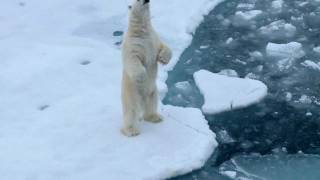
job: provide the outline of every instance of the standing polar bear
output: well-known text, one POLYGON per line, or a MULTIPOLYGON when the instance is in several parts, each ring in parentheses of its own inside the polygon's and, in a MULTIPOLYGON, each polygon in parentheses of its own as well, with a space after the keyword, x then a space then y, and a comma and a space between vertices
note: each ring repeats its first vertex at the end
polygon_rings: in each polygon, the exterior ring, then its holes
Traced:
POLYGON ((139 135, 138 121, 143 120, 155 123, 162 121, 161 115, 157 112, 158 100, 158 94, 156 85, 157 67, 157 63, 168 64, 171 58, 172 54, 171 50, 159 39, 159 37, 152 27, 150 17, 150 0, 134 0, 132 6, 129 6, 130 11, 129 16, 129 26, 124 38, 122 49, 123 68, 122 89, 122 100, 124 125, 121 131, 124 135, 131 137, 139 135))

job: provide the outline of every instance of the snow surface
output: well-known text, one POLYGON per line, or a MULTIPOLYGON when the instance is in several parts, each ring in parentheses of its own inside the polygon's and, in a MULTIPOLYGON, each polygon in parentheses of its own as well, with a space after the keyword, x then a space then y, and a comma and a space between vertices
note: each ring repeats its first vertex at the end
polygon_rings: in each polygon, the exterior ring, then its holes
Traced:
MULTIPOLYGON (((49 180, 64 179, 70 180, 93 179, 163 179, 189 172, 202 166, 216 147, 215 134, 211 132, 201 112, 196 109, 161 106, 161 111, 165 118, 163 123, 155 125, 141 123, 142 134, 136 138, 127 138, 118 133, 122 123, 120 96, 121 66, 120 49, 122 31, 126 30, 127 18, 127 2, 116 0, 93 0, 89 2, 82 0, 59 0, 44 2, 37 0, 31 0, 24 2, 2 0, 0 4, 0 17, 2 25, 0 29, 0 121, 0 180, 43 179, 49 180)), ((187 4, 182 0, 171 1, 170 0, 152 1, 152 13, 154 25, 162 37, 174 51, 174 57, 169 66, 160 68, 159 88, 163 98, 166 88, 167 71, 173 68, 183 50, 188 46, 192 38, 191 34, 202 19, 204 15, 223 0, 189 0, 187 4), (189 9, 186 15, 185 8, 189 9)))
POLYGON ((212 73, 208 71, 204 70, 200 70, 194 74, 194 78, 197 86, 204 97, 205 102, 202 108, 203 112, 207 114, 213 114, 222 112, 234 109, 246 107, 262 100, 267 94, 267 86, 261 82, 256 80, 236 78, 237 77, 230 77, 218 74, 212 73))

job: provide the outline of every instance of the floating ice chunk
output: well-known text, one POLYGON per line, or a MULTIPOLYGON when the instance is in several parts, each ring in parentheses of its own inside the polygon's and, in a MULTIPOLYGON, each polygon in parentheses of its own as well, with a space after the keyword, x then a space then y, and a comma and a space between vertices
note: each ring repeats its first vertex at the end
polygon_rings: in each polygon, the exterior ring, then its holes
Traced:
POLYGON ((249 55, 253 58, 258 60, 262 60, 263 58, 263 54, 262 53, 258 51, 253 51, 255 52, 250 52, 249 55))
POLYGON ((314 46, 313 51, 319 54, 320 56, 320 46, 316 47, 315 48, 314 46))
POLYGON ((283 7, 284 1, 282 0, 276 0, 272 1, 272 4, 271 5, 273 9, 274 10, 278 12, 281 12, 283 7))
POLYGON ((244 77, 247 79, 259 79, 259 76, 253 73, 249 73, 244 77))
POLYGON ((236 141, 229 135, 229 134, 226 130, 222 130, 218 132, 217 135, 217 139, 219 142, 220 143, 232 143, 236 141))
POLYGON ((309 28, 320 28, 320 20, 319 15, 320 17, 320 10, 319 12, 315 11, 317 12, 312 12, 303 16, 306 24, 309 28))
POLYGON ((233 43, 233 38, 231 37, 227 39, 226 42, 227 45, 231 43, 232 41, 233 43))
POLYGON ((271 39, 269 40, 281 40, 294 37, 296 33, 296 27, 291 24, 286 23, 284 20, 280 20, 273 22, 266 26, 261 27, 258 31, 261 36, 271 39))
POLYGON ((312 61, 308 60, 307 60, 302 63, 300 64, 304 66, 315 70, 319 70, 320 72, 320 65, 312 61))
POLYGON ((210 47, 209 45, 204 45, 200 46, 200 49, 206 49, 210 47))
POLYGON ((232 77, 239 77, 238 73, 234 70, 230 69, 223 69, 225 70, 221 70, 218 74, 227 76, 232 77))
POLYGON ((254 8, 255 6, 255 4, 245 3, 240 3, 239 5, 238 3, 237 9, 241 9, 250 10, 254 8))
POLYGON ((306 115, 307 116, 311 116, 314 115, 310 112, 307 112, 306 115))
POLYGON ((272 57, 278 59, 283 59, 287 58, 294 59, 298 59, 304 56, 305 56, 305 52, 303 51, 302 44, 297 42, 291 42, 287 44, 280 44, 272 43, 268 43, 266 50, 267 56, 272 57))
POLYGON ((184 82, 179 82, 174 85, 179 91, 186 93, 191 93, 192 91, 192 87, 188 81, 182 81, 184 82))
POLYGON ((254 22, 253 20, 255 19, 263 13, 261 10, 252 10, 248 11, 237 11, 234 16, 232 24, 237 27, 245 27, 250 26, 255 23, 254 22))
POLYGON ((292 93, 288 92, 286 94, 286 101, 288 101, 288 102, 292 100, 293 96, 292 93))
POLYGON ((312 103, 312 99, 308 96, 306 95, 302 95, 299 100, 300 103, 307 104, 311 104, 312 103))
POLYGON ((252 10, 250 11, 240 11, 236 12, 236 14, 235 15, 241 19, 246 20, 252 20, 263 13, 262 12, 261 10, 252 10))
POLYGON ((204 97, 205 101, 204 105, 202 107, 203 113, 211 114, 218 113, 248 106, 258 102, 264 98, 267 94, 267 86, 261 82, 256 80, 236 78, 234 77, 229 77, 222 75, 217 74, 204 70, 200 70, 194 74, 194 78, 197 85, 204 97))
POLYGON ((232 179, 235 179, 237 175, 237 172, 235 171, 223 171, 219 172, 223 175, 224 175, 232 179))

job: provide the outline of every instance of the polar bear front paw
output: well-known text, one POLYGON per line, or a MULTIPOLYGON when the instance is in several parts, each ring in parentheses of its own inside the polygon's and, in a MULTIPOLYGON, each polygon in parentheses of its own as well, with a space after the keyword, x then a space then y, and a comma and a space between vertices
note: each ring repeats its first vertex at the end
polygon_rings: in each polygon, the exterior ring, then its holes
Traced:
POLYGON ((172 52, 171 51, 168 47, 164 46, 163 47, 160 51, 158 55, 157 61, 163 64, 167 64, 169 63, 172 56, 172 52))
POLYGON ((163 117, 159 114, 152 114, 154 115, 149 115, 144 117, 145 121, 153 123, 158 123, 163 121, 163 117))
POLYGON ((140 130, 139 132, 138 128, 134 127, 125 127, 121 129, 121 133, 126 136, 128 137, 132 137, 137 136, 140 134, 140 130))

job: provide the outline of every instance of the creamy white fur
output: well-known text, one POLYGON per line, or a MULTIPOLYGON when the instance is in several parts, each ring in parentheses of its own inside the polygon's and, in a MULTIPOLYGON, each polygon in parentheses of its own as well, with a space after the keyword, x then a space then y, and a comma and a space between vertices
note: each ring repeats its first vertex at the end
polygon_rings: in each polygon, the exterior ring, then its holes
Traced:
POLYGON ((145 3, 145 0, 135 0, 131 6, 129 18, 129 26, 124 38, 122 50, 123 67, 122 90, 122 99, 123 111, 124 125, 120 132, 127 136, 134 136, 139 135, 138 122, 143 119, 147 121, 156 123, 162 121, 162 116, 157 112, 158 98, 158 94, 156 85, 157 69, 157 63, 159 62, 165 64, 169 63, 172 55, 171 51, 161 40, 151 25, 150 16, 150 3, 145 3))

